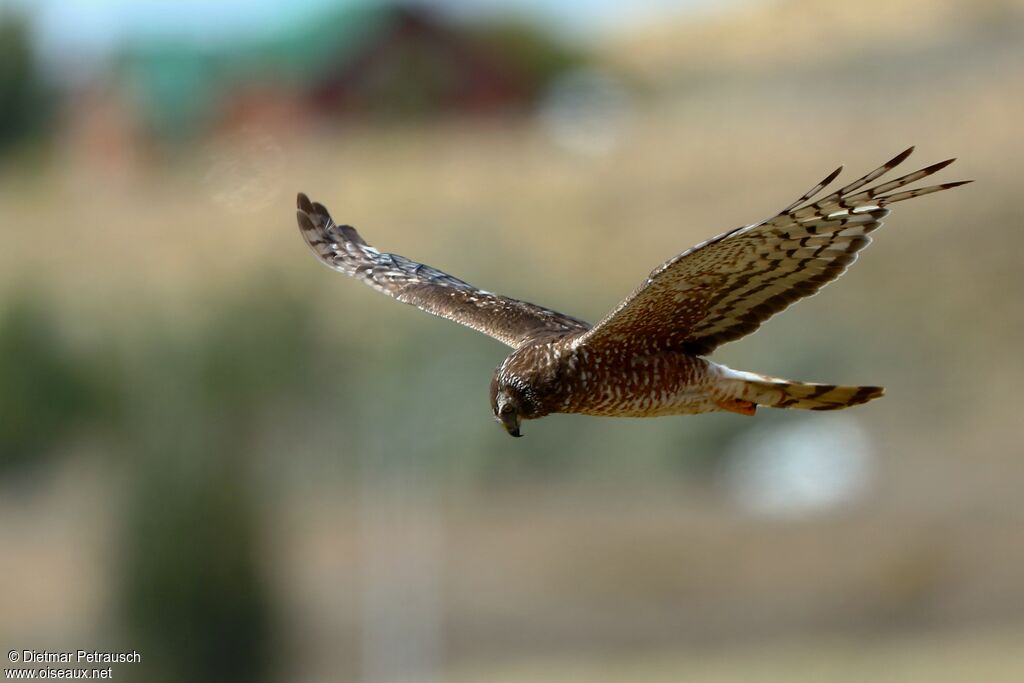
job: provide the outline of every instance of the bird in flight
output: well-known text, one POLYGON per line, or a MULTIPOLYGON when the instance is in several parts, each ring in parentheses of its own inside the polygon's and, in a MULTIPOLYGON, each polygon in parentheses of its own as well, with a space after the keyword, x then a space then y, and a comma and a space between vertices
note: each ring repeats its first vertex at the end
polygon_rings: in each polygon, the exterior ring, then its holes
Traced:
POLYGON ((843 386, 795 381, 732 369, 705 358, 720 345, 752 333, 769 318, 839 277, 855 260, 894 203, 965 184, 967 180, 911 189, 900 189, 942 169, 954 161, 950 159, 885 182, 874 183, 905 160, 913 150, 913 146, 866 175, 821 198, 814 200, 840 173, 842 166, 776 215, 764 221, 730 230, 682 252, 654 270, 630 295, 595 325, 527 302, 482 290, 435 268, 371 247, 352 226, 336 224, 324 206, 299 193, 296 215, 301 234, 316 256, 328 267, 357 278, 375 290, 430 313, 463 324, 509 345, 513 350, 496 369, 490 384, 491 413, 510 435, 519 437, 522 421, 557 413, 643 417, 727 411, 753 416, 758 406, 834 411, 881 397, 882 386, 843 386))

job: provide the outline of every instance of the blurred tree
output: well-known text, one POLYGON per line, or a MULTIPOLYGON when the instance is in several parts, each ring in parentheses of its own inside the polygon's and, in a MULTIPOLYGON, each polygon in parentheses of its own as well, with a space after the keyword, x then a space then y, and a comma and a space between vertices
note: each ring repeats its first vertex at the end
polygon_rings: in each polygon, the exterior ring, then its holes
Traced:
POLYGON ((132 644, 147 654, 147 681, 256 682, 273 678, 279 643, 274 626, 273 597, 262 561, 270 555, 261 538, 266 501, 261 497, 254 473, 265 431, 289 409, 301 411, 316 397, 316 377, 331 369, 330 350, 317 348, 310 300, 291 297, 285 290, 259 290, 213 302, 206 322, 188 336, 154 325, 128 361, 124 430, 125 446, 132 454, 132 479, 123 550, 123 617, 132 644))
POLYGON ((535 22, 514 17, 507 17, 483 23, 470 29, 477 41, 485 45, 507 63, 515 67, 522 76, 531 99, 539 98, 555 78, 571 70, 585 66, 590 60, 585 52, 558 39, 542 26, 535 22))
POLYGON ((45 131, 50 121, 50 102, 32 51, 28 21, 14 13, 0 11, 0 152, 37 137, 45 131))
POLYGON ((13 302, 0 320, 0 446, 0 475, 27 465, 45 462, 45 456, 54 452, 54 447, 74 428, 85 422, 99 407, 96 391, 83 364, 79 363, 61 343, 60 331, 44 305, 33 298, 13 302))
POLYGON ((275 655, 270 594, 260 558, 267 556, 258 539, 261 525, 245 465, 245 446, 209 438, 207 420, 196 414, 172 427, 182 432, 177 439, 150 440, 137 470, 129 510, 124 562, 124 609, 131 644, 146 653, 147 679, 158 681, 256 682, 268 679, 275 655))

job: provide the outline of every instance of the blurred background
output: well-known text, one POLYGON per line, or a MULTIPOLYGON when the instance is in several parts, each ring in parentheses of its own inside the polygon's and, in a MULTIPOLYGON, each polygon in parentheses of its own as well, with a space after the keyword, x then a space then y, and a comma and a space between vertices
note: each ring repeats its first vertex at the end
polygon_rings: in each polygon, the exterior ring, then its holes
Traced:
POLYGON ((556 681, 1024 681, 1024 452, 1016 403, 1024 383, 1020 181, 1024 174, 1024 3, 1019 0, 772 0, 611 2, 520 0, 469 2, 4 0, 0 19, 0 644, 16 650, 138 649, 144 663, 114 666, 116 679, 155 681, 539 682, 556 681), (436 266, 480 286, 596 321, 664 259, 718 232, 770 216, 839 164, 860 175, 914 143, 913 168, 958 155, 939 181, 976 178, 974 185, 902 204, 855 268, 839 282, 714 357, 734 367, 808 380, 886 385, 886 399, 834 415, 770 412, 636 420, 557 416, 526 425, 526 439, 512 440, 490 419, 487 382, 507 349, 493 340, 395 303, 316 264, 295 230, 294 194, 304 190, 376 245, 436 266))

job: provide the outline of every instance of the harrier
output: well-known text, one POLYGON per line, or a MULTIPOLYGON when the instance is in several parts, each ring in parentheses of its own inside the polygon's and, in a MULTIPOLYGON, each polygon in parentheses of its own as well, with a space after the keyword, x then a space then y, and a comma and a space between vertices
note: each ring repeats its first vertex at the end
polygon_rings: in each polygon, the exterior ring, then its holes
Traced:
POLYGON ((307 244, 324 264, 404 303, 477 330, 514 348, 497 368, 490 385, 491 413, 510 435, 519 437, 521 421, 558 413, 644 417, 726 411, 753 416, 758 406, 829 411, 863 403, 882 396, 883 387, 806 383, 730 369, 705 358, 720 345, 752 333, 769 318, 839 277, 856 259, 895 202, 962 185, 965 181, 899 190, 944 168, 953 158, 863 190, 909 157, 912 147, 870 173, 824 197, 812 202, 840 173, 842 166, 774 217, 724 233, 687 250, 655 269, 638 288, 596 325, 530 303, 484 291, 432 267, 369 246, 352 226, 335 224, 325 207, 298 194, 298 226, 307 244))

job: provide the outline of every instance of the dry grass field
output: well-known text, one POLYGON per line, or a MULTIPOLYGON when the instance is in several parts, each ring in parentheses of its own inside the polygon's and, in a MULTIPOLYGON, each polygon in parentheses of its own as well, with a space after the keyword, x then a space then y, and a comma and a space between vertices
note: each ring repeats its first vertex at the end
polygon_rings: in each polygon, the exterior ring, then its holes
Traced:
POLYGON ((880 683, 961 683, 978 680, 1006 683, 1019 680, 1024 672, 1021 635, 995 632, 953 635, 901 636, 883 639, 810 638, 737 648, 716 648, 650 655, 634 654, 612 658, 588 658, 567 662, 534 661, 497 673, 484 667, 468 671, 451 679, 457 683, 480 681, 495 683, 546 683, 556 681, 599 683, 624 683, 634 681, 649 683, 674 683, 680 681, 699 683, 736 683, 755 680, 770 683, 819 683, 833 681, 876 681, 880 683))

